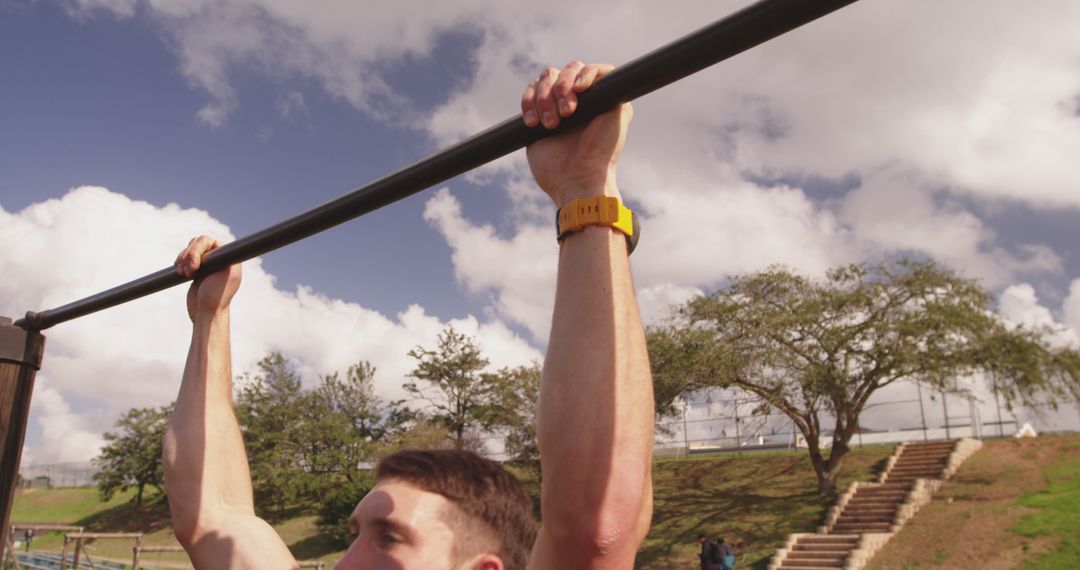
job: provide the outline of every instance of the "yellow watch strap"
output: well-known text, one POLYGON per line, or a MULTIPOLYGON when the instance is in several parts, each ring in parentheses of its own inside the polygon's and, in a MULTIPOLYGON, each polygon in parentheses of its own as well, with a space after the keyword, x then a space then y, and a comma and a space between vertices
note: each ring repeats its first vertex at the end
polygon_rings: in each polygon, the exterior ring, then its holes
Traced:
POLYGON ((598 225, 610 227, 626 235, 628 254, 633 252, 639 239, 640 229, 637 217, 634 212, 621 203, 617 198, 605 196, 597 196, 589 198, 577 199, 558 210, 556 217, 558 239, 560 242, 570 233, 578 231, 589 225, 598 225))
POLYGON ((560 209, 558 215, 558 234, 560 239, 568 233, 578 231, 589 225, 599 225, 611 227, 630 237, 634 236, 633 217, 633 212, 616 198, 607 196, 597 196, 589 198, 577 199, 560 209))

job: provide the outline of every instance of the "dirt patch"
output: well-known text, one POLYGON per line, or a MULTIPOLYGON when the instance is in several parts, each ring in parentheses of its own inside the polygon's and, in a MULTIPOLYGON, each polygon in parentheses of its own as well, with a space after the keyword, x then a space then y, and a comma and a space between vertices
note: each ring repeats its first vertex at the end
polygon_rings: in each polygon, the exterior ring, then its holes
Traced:
POLYGON ((926 568, 966 570, 972 568, 999 570, 1020 568, 1028 556, 1052 549, 1058 539, 1054 537, 1025 538, 1009 530, 1031 509, 1017 505, 1016 501, 1025 495, 1045 488, 1047 483, 1042 468, 1076 442, 1077 436, 1045 436, 1032 439, 990 441, 963 465, 958 472, 920 512, 876 555, 867 568, 871 570, 916 569, 926 568))

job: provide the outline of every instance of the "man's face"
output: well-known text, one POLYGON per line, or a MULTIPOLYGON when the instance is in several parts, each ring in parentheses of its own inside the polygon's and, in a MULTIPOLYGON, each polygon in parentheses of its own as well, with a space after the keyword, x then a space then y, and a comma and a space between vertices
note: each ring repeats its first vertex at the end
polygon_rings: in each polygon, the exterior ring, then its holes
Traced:
POLYGON ((444 518, 457 510, 444 496, 422 490, 406 482, 391 479, 378 483, 355 508, 349 520, 350 529, 355 538, 345 556, 336 566, 336 570, 448 570, 452 568, 453 548, 456 537, 455 531, 444 518))

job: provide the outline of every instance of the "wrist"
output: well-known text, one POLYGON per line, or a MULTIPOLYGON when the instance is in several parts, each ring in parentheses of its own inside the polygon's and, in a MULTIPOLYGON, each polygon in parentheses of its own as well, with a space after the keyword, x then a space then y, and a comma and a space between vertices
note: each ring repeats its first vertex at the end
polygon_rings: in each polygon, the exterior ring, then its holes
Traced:
POLYGON ((606 181, 595 183, 570 183, 566 184, 551 194, 556 209, 561 209, 574 200, 599 196, 605 196, 617 198, 622 201, 621 194, 612 175, 606 181))
POLYGON ((204 308, 197 309, 193 313, 189 315, 194 324, 199 325, 205 325, 223 321, 227 322, 229 318, 229 305, 224 307, 204 308))

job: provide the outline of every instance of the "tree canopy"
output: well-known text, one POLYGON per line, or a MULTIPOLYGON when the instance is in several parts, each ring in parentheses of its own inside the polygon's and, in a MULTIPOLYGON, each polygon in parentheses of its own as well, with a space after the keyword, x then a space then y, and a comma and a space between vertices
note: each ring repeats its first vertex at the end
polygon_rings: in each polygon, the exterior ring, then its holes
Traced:
POLYGON ((874 265, 850 265, 830 270, 823 280, 814 280, 779 267, 734 278, 727 288, 689 300, 670 324, 649 330, 649 351, 654 370, 658 412, 671 414, 675 398, 698 389, 735 386, 753 393, 790 418, 806 440, 821 492, 833 492, 839 468, 859 427, 859 417, 872 393, 903 378, 920 382, 946 393, 964 392, 969 388, 955 379, 987 372, 1007 401, 1029 401, 1041 393, 1077 392, 1077 353, 1072 349, 1051 347, 1044 332, 1010 326, 992 313, 993 296, 978 284, 929 261, 901 260, 874 265), (828 419, 833 421, 831 450, 826 458, 820 442, 828 419))
POLYGON ((137 507, 142 505, 145 487, 150 486, 163 489, 163 466, 161 461, 165 430, 174 404, 157 408, 133 408, 118 419, 115 426, 120 431, 104 433, 105 444, 94 461, 99 470, 93 477, 98 486, 99 493, 103 501, 110 500, 117 491, 125 491, 133 486, 136 490, 135 500, 137 507))
POLYGON ((456 331, 451 325, 439 334, 436 348, 431 350, 418 346, 407 354, 416 360, 416 368, 408 375, 415 380, 404 383, 403 389, 415 399, 425 403, 430 417, 443 423, 453 436, 456 448, 479 450, 481 443, 478 439, 479 431, 489 426, 485 420, 493 398, 492 376, 481 373, 490 364, 488 359, 483 356, 476 340, 456 331))

